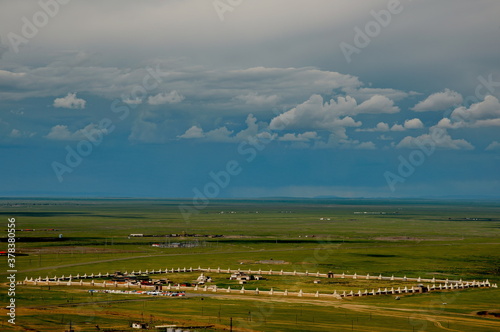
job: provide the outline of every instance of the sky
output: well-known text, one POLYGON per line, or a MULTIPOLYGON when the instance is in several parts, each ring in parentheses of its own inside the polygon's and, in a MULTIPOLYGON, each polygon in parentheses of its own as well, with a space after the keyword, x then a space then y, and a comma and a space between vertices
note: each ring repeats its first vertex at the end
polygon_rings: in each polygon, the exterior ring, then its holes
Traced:
POLYGON ((370 0, 363 1, 329 0, 288 1, 282 0, 109 0, 105 1, 63 0, 15 1, 0 0, 0 196, 137 197, 192 198, 197 208, 216 198, 295 197, 387 197, 402 198, 469 197, 500 198, 500 20, 500 2, 493 0, 370 0))

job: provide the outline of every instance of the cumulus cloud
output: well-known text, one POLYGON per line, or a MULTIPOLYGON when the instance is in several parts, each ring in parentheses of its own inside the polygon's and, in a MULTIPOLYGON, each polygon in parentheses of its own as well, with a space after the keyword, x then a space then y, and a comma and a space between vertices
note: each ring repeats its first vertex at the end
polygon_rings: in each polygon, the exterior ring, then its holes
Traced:
POLYGON ((187 130, 183 135, 176 136, 181 139, 202 139, 206 141, 219 142, 236 142, 245 140, 249 140, 249 141, 257 139, 266 140, 273 140, 278 136, 275 134, 269 133, 263 123, 257 123, 257 119, 253 114, 249 114, 245 120, 246 128, 238 132, 234 135, 234 130, 230 130, 225 126, 206 132, 200 126, 193 126, 187 130))
POLYGON ((271 120, 270 124, 270 128, 274 130, 284 126, 289 129, 294 129, 333 130, 338 127, 359 127, 362 123, 353 119, 353 117, 359 114, 370 114, 393 113, 399 112, 399 108, 395 106, 393 101, 384 96, 376 95, 358 105, 357 101, 352 97, 348 96, 344 97, 338 97, 337 100, 332 99, 328 102, 324 102, 323 97, 319 95, 312 95, 307 101, 278 116, 271 120))
POLYGON ((51 128, 49 132, 44 138, 51 140, 66 141, 72 141, 86 139, 92 137, 99 136, 96 134, 104 135, 109 133, 108 129, 101 128, 96 124, 92 123, 81 129, 77 130, 72 133, 66 125, 56 125, 51 128))
POLYGON ((379 122, 376 127, 372 130, 366 130, 369 131, 379 131, 383 132, 391 130, 390 129, 388 124, 383 122, 379 122))
POLYGON ((289 129, 310 129, 333 130, 339 127, 353 127, 360 126, 362 122, 357 122, 351 117, 344 115, 353 113, 353 109, 357 107, 356 101, 350 97, 339 97, 336 101, 332 99, 329 103, 323 103, 323 98, 319 95, 313 95, 307 101, 288 111, 283 113, 271 120, 270 127, 272 130, 289 129))
POLYGON ((21 132, 17 129, 12 129, 12 130, 9 136, 15 138, 17 138, 22 137, 21 132))
POLYGON ((355 114, 366 113, 376 114, 385 113, 397 113, 401 110, 396 106, 394 106, 394 102, 390 99, 385 96, 379 95, 374 95, 369 99, 364 102, 355 108, 353 115, 355 114))
POLYGON ((488 145, 485 150, 489 151, 493 151, 500 150, 500 142, 496 141, 494 141, 488 145))
POLYGON ((420 119, 416 118, 408 120, 407 119, 404 123, 404 128, 407 129, 419 129, 424 128, 424 125, 420 119))
POLYGON ((468 108, 462 106, 454 110, 451 116, 452 119, 457 119, 461 121, 468 121, 488 119, 493 119, 500 118, 500 102, 495 96, 489 95, 484 98, 484 101, 473 104, 468 108))
POLYGON ((366 142, 361 142, 354 145, 354 149, 367 150, 372 150, 376 149, 376 147, 374 143, 370 141, 366 142))
POLYGON ((84 109, 86 104, 86 100, 82 99, 76 97, 76 93, 69 93, 64 97, 60 98, 56 98, 53 103, 53 106, 58 108, 79 109, 84 109))
POLYGON ((231 142, 235 140, 235 137, 231 136, 234 131, 230 130, 225 127, 221 127, 207 132, 204 132, 201 128, 197 127, 189 133, 188 132, 189 130, 178 138, 202 138, 207 141, 214 142, 231 142))
POLYGON ((487 95, 483 101, 473 104, 468 108, 462 106, 455 109, 452 113, 450 118, 444 118, 439 121, 436 127, 448 129, 454 129, 470 127, 474 128, 481 127, 485 127, 500 126, 500 102, 495 96, 487 95))
POLYGON ((448 118, 442 118, 435 127, 446 129, 453 129, 462 128, 466 126, 465 122, 460 121, 454 122, 453 122, 448 118))
POLYGON ((393 131, 405 131, 405 129, 403 125, 398 124, 394 124, 391 128, 390 130, 393 131))
MULTIPOLYGON (((14 129, 11 130, 9 134, 9 137, 14 138, 21 138, 32 137, 36 135, 36 133, 28 131, 23 131, 14 128, 14 129)), ((1 119, 0 121, 1 123, 1 119)))
POLYGON ((438 111, 445 110, 450 108, 461 104, 464 98, 457 92, 453 91, 449 89, 446 89, 442 92, 434 93, 424 100, 420 102, 411 109, 418 112, 429 111, 438 111))
MULTIPOLYGON (((249 114, 246 119, 245 122, 247 128, 239 132, 236 136, 236 138, 242 140, 242 139, 246 139, 250 137, 255 137, 261 130, 261 128, 257 122, 257 118, 252 114, 249 114)), ((261 125, 264 126, 264 124, 261 125)))
POLYGON ((53 127, 52 127, 50 131, 45 137, 45 138, 53 140, 70 140, 74 139, 73 137, 73 133, 71 133, 66 125, 57 125, 53 127))
POLYGON ((182 102, 185 98, 185 97, 177 92, 177 91, 174 90, 168 93, 160 93, 156 95, 148 97, 148 104, 153 105, 159 105, 168 103, 171 104, 182 102))
POLYGON ((375 149, 376 147, 373 142, 361 142, 357 140, 349 138, 346 132, 346 128, 338 128, 333 132, 331 133, 326 141, 318 140, 314 142, 313 148, 320 149, 331 149, 335 148, 348 149, 375 149))
MULTIPOLYGON (((387 113, 387 114, 399 112, 399 108, 395 106, 393 101, 384 96, 376 95, 360 104, 353 98, 349 96, 332 99, 325 103, 321 95, 312 95, 308 100, 270 120, 269 128, 272 130, 297 130, 304 129, 308 130, 304 134, 287 133, 280 137, 279 140, 293 142, 297 143, 310 141, 314 139, 314 148, 342 148, 365 149, 376 149, 374 142, 362 142, 348 137, 346 128, 353 127, 358 127, 362 125, 362 121, 356 121, 353 117, 359 114, 376 114, 387 113), (330 132, 327 141, 321 140, 317 132, 322 130, 330 132)), ((378 124, 378 130, 383 131, 389 131, 389 125, 382 122, 378 124)), ((415 122, 410 122, 408 126, 415 126, 415 122)))
POLYGON ((32 137, 37 134, 36 133, 27 131, 23 131, 13 128, 15 129, 12 129, 9 135, 9 137, 14 138, 21 138, 32 137))
POLYGON ((327 148, 354 149, 357 150, 372 150, 376 149, 376 145, 372 142, 371 141, 365 142, 360 142, 359 140, 347 139, 345 140, 341 140, 337 142, 334 141, 336 140, 329 140, 326 145, 323 145, 317 144, 316 147, 327 148))
POLYGON ((310 132, 299 133, 301 134, 289 133, 285 134, 277 140, 288 142, 308 142, 312 140, 316 140, 320 138, 318 135, 318 133, 313 131, 308 131, 310 132))
POLYGON ((363 129, 359 128, 355 130, 357 131, 362 132, 386 132, 390 130, 389 124, 388 124, 384 122, 379 122, 374 128, 363 129))
POLYGON ((361 129, 356 129, 356 131, 363 132, 376 132, 399 131, 403 131, 413 129, 420 129, 424 128, 424 125, 420 119, 416 118, 408 120, 406 120, 403 125, 398 124, 394 124, 391 128, 387 123, 383 122, 379 122, 376 126, 375 128, 361 129))
POLYGON ((178 138, 189 139, 197 138, 201 138, 205 137, 203 130, 203 129, 197 126, 192 126, 192 127, 188 129, 185 133, 179 136, 178 137, 178 138))
POLYGON ((413 149, 417 148, 423 144, 431 144, 437 148, 445 149, 458 150, 473 150, 474 146, 465 140, 463 139, 454 139, 447 133, 445 129, 435 128, 430 128, 429 134, 425 134, 417 137, 408 136, 402 139, 396 146, 396 148, 404 148, 413 149))

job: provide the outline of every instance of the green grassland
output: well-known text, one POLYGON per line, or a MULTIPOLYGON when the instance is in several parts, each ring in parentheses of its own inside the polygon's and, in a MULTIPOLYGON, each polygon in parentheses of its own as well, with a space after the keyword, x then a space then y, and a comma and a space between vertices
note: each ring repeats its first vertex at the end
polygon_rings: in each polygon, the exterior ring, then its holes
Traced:
MULTIPOLYGON (((179 206, 189 206, 190 201, 176 200, 1 199, 0 206, 3 234, 0 249, 6 250, 7 218, 16 218, 17 253, 26 255, 16 257, 16 279, 123 271, 200 267, 306 272, 328 272, 377 276, 402 276, 427 278, 500 281, 500 202, 380 200, 216 200, 186 220, 180 213, 179 206), (156 248, 151 243, 170 243, 196 240, 202 245, 191 248, 156 248), (136 233, 154 235, 177 234, 180 237, 128 237, 136 233), (207 235, 207 237, 182 237, 187 234, 207 235)), ((492 288, 405 295, 397 302, 392 295, 341 299, 279 297, 199 293, 185 298, 171 298, 116 294, 90 294, 85 287, 19 285, 16 290, 17 316, 16 325, 8 324, 6 314, 1 321, 0 330, 65 331, 70 321, 76 331, 95 331, 98 324, 100 328, 127 330, 128 323, 135 320, 184 325, 203 324, 215 325, 213 330, 228 330, 232 318, 234 331, 494 331, 500 330, 500 319, 490 315, 476 315, 481 311, 494 312, 500 310, 499 290, 492 288)), ((245 285, 245 289, 304 291, 326 293, 416 285, 411 282, 341 279, 322 279, 318 285, 313 282, 316 278, 272 275, 245 285)), ((209 273, 217 287, 242 288, 226 274, 209 273)), ((7 260, 2 257, 0 300, 7 305, 9 299, 6 286, 7 260)), ((199 273, 154 275, 157 279, 167 277, 176 283, 194 281, 199 273)))

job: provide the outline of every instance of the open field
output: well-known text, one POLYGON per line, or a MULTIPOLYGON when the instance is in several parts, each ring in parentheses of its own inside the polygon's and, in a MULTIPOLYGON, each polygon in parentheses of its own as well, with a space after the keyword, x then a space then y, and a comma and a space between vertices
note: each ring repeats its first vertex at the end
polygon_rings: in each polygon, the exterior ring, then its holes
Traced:
MULTIPOLYGON (((190 203, 177 200, 24 200, 1 199, 0 216, 6 231, 8 218, 16 218, 16 253, 26 255, 16 257, 16 279, 113 272, 198 267, 308 272, 386 276, 459 280, 488 280, 492 283, 500 282, 500 204, 493 202, 338 200, 217 200, 187 220, 183 219, 177 206, 190 203), (189 248, 153 248, 152 243, 169 244, 197 240, 201 246, 189 248), (156 237, 129 237, 130 234, 156 235, 156 237), (175 237, 157 236, 166 234, 180 235, 175 237)), ((232 318, 234 331, 494 331, 500 330, 500 319, 490 314, 500 311, 500 294, 497 288, 474 289, 402 295, 398 302, 392 295, 335 299, 258 296, 202 292, 183 298, 170 298, 117 294, 90 294, 87 287, 17 285, 16 293, 16 326, 7 323, 8 316, 3 315, 1 330, 65 331, 70 321, 76 331, 95 331, 98 324, 101 329, 127 329, 130 321, 193 325, 214 325, 215 330, 228 330, 232 318)), ((350 279, 323 279, 316 285, 314 276, 273 276, 245 284, 245 289, 331 293, 335 291, 354 291, 374 288, 416 286, 416 282, 408 282, 350 279)), ((236 289, 242 285, 228 279, 228 274, 211 274, 212 283, 220 287, 236 289)), ((174 283, 193 282, 199 273, 166 274, 174 283)), ((3 282, 0 295, 2 303, 9 303, 8 288, 3 282)), ((6 282, 7 260, 2 259, 3 267, 0 272, 6 282)), ((0 250, 7 247, 5 232, 0 250)))

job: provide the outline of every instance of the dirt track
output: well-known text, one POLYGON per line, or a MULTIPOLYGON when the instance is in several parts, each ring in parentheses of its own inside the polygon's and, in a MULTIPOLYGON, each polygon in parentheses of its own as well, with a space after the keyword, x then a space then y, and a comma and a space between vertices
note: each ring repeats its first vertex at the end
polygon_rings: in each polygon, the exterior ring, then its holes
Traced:
POLYGON ((221 297, 233 299, 237 298, 243 300, 261 301, 271 303, 275 301, 279 302, 294 303, 302 303, 310 305, 329 306, 336 308, 340 308, 357 312, 388 317, 394 317, 406 319, 426 320, 435 326, 444 330, 448 331, 467 332, 474 331, 474 327, 479 326, 485 328, 490 328, 496 331, 500 331, 500 321, 486 320, 471 314, 464 314, 439 311, 435 313, 421 309, 410 309, 390 307, 383 307, 350 303, 342 301, 332 301, 313 299, 283 298, 263 298, 234 295, 220 295, 221 297), (454 323, 458 323, 470 326, 470 329, 462 330, 451 329, 446 327, 447 322, 454 323))

